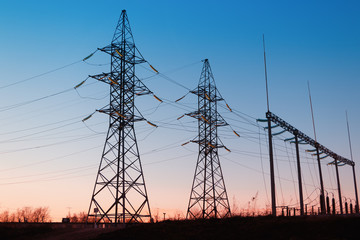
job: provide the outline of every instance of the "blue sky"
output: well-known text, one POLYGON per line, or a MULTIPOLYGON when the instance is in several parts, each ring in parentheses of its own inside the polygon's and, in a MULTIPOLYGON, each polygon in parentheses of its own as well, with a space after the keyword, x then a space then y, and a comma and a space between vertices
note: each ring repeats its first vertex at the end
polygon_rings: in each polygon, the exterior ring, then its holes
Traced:
MULTIPOLYGON (((82 59, 97 48, 105 46, 110 42, 122 9, 126 9, 137 46, 145 58, 161 72, 191 89, 196 87, 201 71, 201 59, 209 58, 218 89, 231 107, 255 118, 264 117, 266 109, 262 40, 262 34, 265 34, 271 110, 307 134, 313 136, 306 81, 310 82, 319 142, 343 156, 350 157, 346 132, 345 109, 349 115, 355 161, 359 158, 360 129, 357 123, 360 119, 359 102, 360 36, 359 3, 355 1, 130 1, 8 1, 1 2, 0 15, 0 63, 2 67, 1 87, 57 68, 82 59)), ((1 187, 6 197, 0 201, 0 210, 13 209, 27 205, 45 205, 51 207, 55 219, 59 219, 72 207, 73 211, 87 210, 107 127, 107 118, 96 113, 89 123, 91 131, 80 121, 83 117, 107 104, 107 87, 100 83, 89 81, 92 85, 79 89, 81 96, 92 97, 100 100, 83 99, 73 91, 20 107, 4 111, 7 106, 49 95, 73 87, 89 75, 108 71, 109 65, 97 66, 79 63, 50 74, 10 87, 0 89, 1 110, 0 123, 0 134, 3 152, 65 141, 72 141, 79 136, 88 136, 92 138, 66 144, 2 154, 0 162, 6 171, 0 181, 1 187), (55 159, 83 150, 81 154, 55 159), (12 143, 6 141, 15 138, 23 141, 12 143), (14 132, 40 126, 42 128, 14 132), (48 178, 38 181, 40 174, 48 178), (60 127, 70 122, 77 122, 72 125, 60 127), (44 189, 48 190, 50 194, 44 194, 44 189), (102 133, 93 136, 94 131, 102 133)), ((142 158, 152 208, 185 211, 196 159, 196 145, 185 148, 175 147, 163 152, 145 154, 142 158)), ((233 163, 234 161, 254 169, 260 169, 260 157, 248 158, 244 151, 259 152, 259 144, 251 141, 245 137, 239 140, 229 135, 229 130, 223 130, 220 136, 229 148, 241 150, 242 154, 220 152, 230 201, 235 198, 241 208, 246 208, 249 200, 259 190, 259 206, 266 205, 266 195, 263 179, 268 181, 268 177, 233 163), (254 185, 242 184, 250 179, 254 185)), ((146 124, 140 123, 138 129, 140 153, 162 148, 170 142, 177 146, 196 136, 196 124, 189 119, 185 119, 186 132, 161 127, 153 132, 146 124)), ((158 103, 149 96, 138 100, 139 107, 150 120, 166 123, 176 123, 176 116, 180 116, 186 111, 169 105, 162 106, 153 113, 158 103)), ((154 77, 143 81, 160 97, 174 100, 185 94, 186 90, 159 77, 154 77)), ((241 123, 235 115, 222 110, 224 116, 235 129, 248 129, 252 126, 241 123)), ((342 169, 345 195, 352 196, 352 182, 346 169, 342 169)), ((87 61, 92 64, 108 63, 109 59, 99 53, 87 61)), ((283 184, 286 201, 296 197, 292 185, 283 184)), ((191 108, 196 107, 196 98, 189 96, 182 102, 191 108)), ((288 166, 280 166, 280 174, 291 176, 288 166)), ((140 77, 151 76, 151 72, 138 67, 140 77)), ((265 144, 263 150, 264 172, 268 170, 265 144)), ((335 185, 330 175, 325 185, 335 185)))

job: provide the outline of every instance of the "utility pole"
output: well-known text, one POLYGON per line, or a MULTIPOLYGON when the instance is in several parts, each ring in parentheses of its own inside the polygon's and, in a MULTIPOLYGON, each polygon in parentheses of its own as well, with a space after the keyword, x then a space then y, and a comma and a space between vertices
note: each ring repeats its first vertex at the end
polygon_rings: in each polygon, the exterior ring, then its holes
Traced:
POLYGON ((355 212, 358 213, 359 213, 359 205, 358 196, 357 187, 356 180, 355 169, 355 165, 356 164, 352 165, 353 176, 354 182, 355 194, 356 198, 355 205, 355 212))
POLYGON ((72 207, 67 207, 68 209, 68 215, 70 219, 71 217, 71 212, 70 211, 72 207))
MULTIPOLYGON (((354 185, 356 202, 355 203, 355 212, 358 213, 359 213, 359 206, 358 195, 356 179, 355 170, 355 162, 353 162, 352 167, 353 175, 354 185)), ((353 158, 352 147, 351 142, 350 131, 348 117, 347 111, 346 110, 346 114, 347 128, 348 134, 349 146, 350 150, 351 160, 354 161, 353 158)))
POLYGON ((268 124, 268 133, 269 151, 270 170, 270 177, 271 183, 270 181, 271 187, 272 213, 273 216, 276 216, 276 201, 275 182, 274 164, 273 155, 273 148, 272 139, 271 122, 271 118, 269 114, 270 112, 268 111, 266 115, 268 124))
POLYGON ((228 125, 217 111, 217 102, 223 100, 216 87, 215 82, 208 59, 205 59, 199 83, 197 88, 190 92, 198 96, 198 110, 194 112, 186 114, 198 120, 198 135, 197 140, 191 141, 199 145, 199 153, 188 206, 186 218, 222 218, 231 216, 228 198, 217 149, 222 148, 228 150, 222 143, 218 136, 217 131, 218 127, 228 125))
MULTIPOLYGON (((325 205, 324 188, 323 179, 321 165, 320 158, 320 154, 318 146, 316 146, 316 152, 318 167, 319 172, 320 186, 321 187, 320 190, 321 191, 320 196, 320 204, 321 214, 325 214, 325 205)), ((316 143, 317 145, 317 142, 316 143)))
POLYGON ((337 181, 338 191, 339 201, 340 213, 343 214, 342 199, 341 192, 341 188, 339 175, 338 168, 338 163, 337 159, 334 159, 334 161, 336 172, 337 181))
POLYGON ((301 170, 300 159, 299 148, 298 144, 299 144, 298 140, 298 136, 299 135, 295 134, 295 138, 296 154, 297 161, 298 179, 299 189, 300 207, 300 215, 303 216, 304 214, 304 207, 303 198, 302 183, 301 170))
POLYGON ((99 50, 111 56, 111 67, 110 72, 91 76, 93 78, 109 85, 110 89, 110 103, 108 109, 97 110, 109 116, 109 126, 99 168, 97 175, 89 209, 88 216, 93 216, 91 209, 98 208, 98 215, 97 223, 102 222, 106 223, 125 224, 129 222, 139 222, 150 221, 151 215, 148 198, 135 132, 134 122, 145 120, 140 113, 136 112, 134 101, 136 95, 152 94, 135 75, 135 65, 146 62, 136 47, 134 41, 126 11, 122 10, 111 44, 99 50))

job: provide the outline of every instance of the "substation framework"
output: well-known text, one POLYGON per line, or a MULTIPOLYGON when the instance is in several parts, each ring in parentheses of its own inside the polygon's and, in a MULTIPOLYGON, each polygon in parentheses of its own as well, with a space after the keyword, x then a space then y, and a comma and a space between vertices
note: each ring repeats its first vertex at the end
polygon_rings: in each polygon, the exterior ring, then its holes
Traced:
POLYGON ((198 135, 197 140, 190 141, 199 144, 199 152, 189 201, 186 218, 222 218, 231 216, 230 208, 226 189, 218 153, 218 148, 224 148, 228 150, 222 143, 218 136, 218 127, 224 126, 228 125, 217 111, 217 102, 223 100, 216 87, 215 82, 208 59, 205 59, 197 89, 190 92, 198 96, 198 110, 191 113, 185 114, 198 120, 198 135))
MULTIPOLYGON (((330 214, 330 204, 328 196, 326 199, 326 206, 325 204, 324 189, 321 165, 321 159, 328 157, 333 158, 333 161, 329 163, 335 165, 337 181, 340 213, 343 214, 342 198, 341 193, 341 187, 338 169, 339 166, 348 165, 352 167, 354 184, 356 201, 355 206, 355 212, 359 214, 359 207, 357 187, 355 172, 355 162, 352 161, 339 155, 322 145, 288 123, 273 113, 269 111, 266 112, 267 124, 269 143, 270 176, 271 180, 272 213, 272 215, 276 216, 276 209, 275 184, 274 165, 273 156, 272 137, 276 134, 272 134, 272 127, 278 126, 290 133, 294 136, 293 138, 285 139, 285 141, 291 141, 295 144, 298 176, 300 208, 300 215, 304 215, 304 208, 302 186, 301 169, 299 149, 299 143, 302 142, 306 143, 315 148, 313 151, 316 152, 318 167, 320 182, 320 204, 321 214, 330 214), (273 123, 277 125, 274 126, 270 125, 273 123), (323 156, 320 154, 326 154, 323 156)), ((335 214, 335 201, 333 197, 332 201, 333 211, 332 213, 335 214)), ((346 214, 348 210, 346 201, 345 206, 346 214)))
POLYGON ((107 108, 102 109, 98 111, 109 115, 109 126, 100 164, 97 175, 88 213, 88 222, 92 218, 97 223, 112 223, 116 224, 120 223, 124 224, 134 222, 144 222, 150 220, 151 215, 144 177, 135 132, 134 123, 140 121, 145 120, 137 110, 135 106, 134 101, 136 95, 143 95, 153 93, 135 76, 135 65, 146 62, 136 47, 134 41, 127 15, 124 9, 120 16, 111 44, 99 50, 111 56, 111 72, 90 76, 95 79, 108 84, 110 88, 110 103, 107 108))

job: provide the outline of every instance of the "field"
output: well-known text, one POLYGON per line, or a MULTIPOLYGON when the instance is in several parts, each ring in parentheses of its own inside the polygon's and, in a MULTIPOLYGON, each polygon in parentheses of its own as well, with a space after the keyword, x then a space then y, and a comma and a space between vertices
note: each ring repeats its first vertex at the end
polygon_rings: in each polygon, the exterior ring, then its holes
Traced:
POLYGON ((88 225, 78 224, 59 224, 55 223, 47 224, 3 223, 0 226, 0 239, 52 239, 56 240, 60 239, 73 240, 71 239, 88 240, 103 240, 122 239, 126 240, 149 239, 167 239, 171 240, 194 239, 290 239, 294 240, 301 239, 359 239, 358 231, 360 226, 360 216, 308 216, 306 217, 236 217, 225 219, 195 220, 197 221, 167 221, 150 224, 132 225, 124 229, 118 228, 95 229, 88 225))

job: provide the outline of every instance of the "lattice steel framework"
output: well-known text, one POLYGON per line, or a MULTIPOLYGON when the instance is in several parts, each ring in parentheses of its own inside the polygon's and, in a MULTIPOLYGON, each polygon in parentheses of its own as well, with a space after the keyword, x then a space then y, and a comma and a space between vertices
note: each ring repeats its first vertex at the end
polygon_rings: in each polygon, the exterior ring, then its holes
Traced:
POLYGON ((353 161, 339 155, 322 145, 306 135, 273 113, 271 112, 267 112, 266 115, 270 120, 272 122, 278 125, 284 129, 285 130, 293 134, 293 135, 297 135, 299 139, 314 147, 314 148, 318 148, 320 152, 334 159, 334 163, 333 161, 332 164, 335 164, 335 160, 336 161, 342 165, 340 166, 347 165, 345 164, 352 166, 356 164, 353 161))
POLYGON ((110 85, 110 103, 108 107, 99 111, 109 115, 109 127, 94 188, 88 213, 88 217, 97 217, 96 222, 122 223, 135 222, 144 222, 150 220, 151 215, 148 198, 134 127, 134 123, 145 119, 137 111, 134 102, 135 95, 142 95, 151 93, 135 75, 135 64, 144 63, 144 59, 135 46, 127 15, 125 10, 123 10, 117 25, 111 44, 99 50, 103 51, 111 56, 111 72, 92 76, 89 76, 110 85), (93 209, 97 209, 98 213, 93 214, 93 209))
MULTIPOLYGON (((336 169, 336 173, 338 189, 340 210, 341 214, 343 213, 342 206, 342 202, 339 173, 338 170, 338 166, 349 165, 353 167, 353 171, 355 190, 356 197, 357 195, 356 180, 354 168, 355 166, 355 162, 339 155, 322 145, 291 125, 273 113, 269 111, 266 114, 267 120, 257 120, 260 121, 268 121, 269 136, 271 136, 271 122, 275 123, 276 125, 293 134, 296 141, 296 145, 298 145, 298 139, 303 142, 308 144, 316 148, 312 151, 316 151, 315 155, 317 156, 318 167, 319 171, 320 185, 320 201, 321 213, 324 214, 326 213, 325 198, 324 191, 324 187, 320 160, 329 157, 333 158, 333 161, 327 164, 334 164, 336 169), (320 154, 325 154, 325 156, 320 157, 320 154)), ((272 197, 275 198, 275 192, 272 192, 272 197)), ((298 160, 298 168, 300 164, 299 161, 299 156, 297 156, 298 160)), ((299 179, 300 189, 301 187, 301 180, 299 179)), ((269 149, 273 148, 269 145, 269 149)), ((355 208, 359 206, 356 204, 355 208)), ((273 200, 273 206, 275 203, 273 200)), ((269 138, 269 142, 270 144, 270 137, 269 138)), ((293 139, 291 138, 286 140, 293 139)))
POLYGON ((187 214, 187 218, 221 218, 231 216, 228 198, 219 159, 218 152, 218 148, 225 148, 218 136, 217 131, 217 127, 228 125, 217 111, 217 102, 223 100, 216 87, 213 75, 210 66, 209 61, 205 59, 198 87, 190 93, 198 95, 198 110, 187 115, 198 119, 198 127, 199 131, 197 140, 191 141, 199 144, 199 153, 188 206, 187 214))

